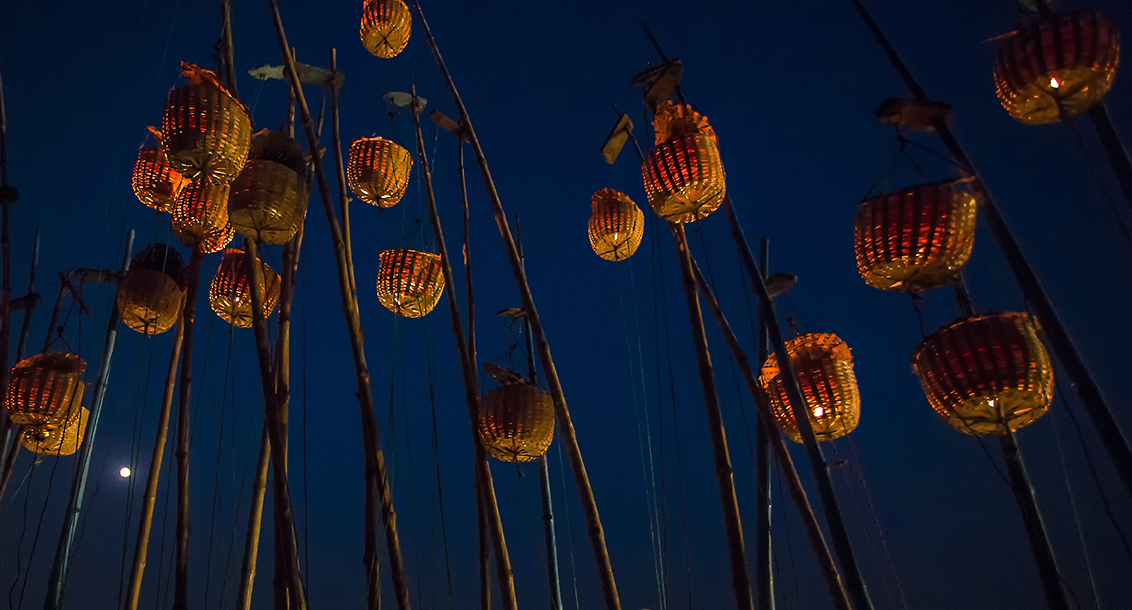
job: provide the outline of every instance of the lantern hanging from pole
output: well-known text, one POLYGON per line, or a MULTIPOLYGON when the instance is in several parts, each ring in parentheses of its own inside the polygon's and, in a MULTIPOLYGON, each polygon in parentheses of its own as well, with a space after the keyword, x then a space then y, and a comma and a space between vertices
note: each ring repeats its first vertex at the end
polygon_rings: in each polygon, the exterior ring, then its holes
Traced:
POLYGON ((994 61, 994 78, 998 97, 1009 114, 1023 123, 1034 125, 1054 123, 1082 113, 1099 103, 1111 87, 1119 64, 1120 34, 1115 25, 1098 13, 1068 13, 1049 17, 1033 25, 1003 36, 994 61))
POLYGON ((181 70, 190 84, 173 89, 167 97, 162 125, 161 143, 170 164, 187 179, 194 181, 204 180, 217 185, 230 183, 239 173, 247 161, 251 135, 251 123, 246 108, 219 83, 214 73, 183 61, 181 70))
POLYGON ((616 190, 607 188, 597 191, 592 198, 592 212, 588 225, 589 240, 594 251, 601 258, 613 261, 625 260, 634 254, 642 241, 644 226, 644 216, 642 211, 628 196, 616 190))
MULTIPOLYGON (((253 320, 251 289, 252 275, 247 265, 245 251, 237 249, 226 249, 219 268, 211 283, 209 294, 211 308, 222 319, 237 327, 251 328, 253 320)), ((264 295, 262 305, 264 318, 269 317, 273 312, 280 293, 280 278, 267 264, 260 261, 262 282, 260 288, 264 295)))
POLYGON ((58 456, 68 456, 74 454, 81 445, 89 417, 89 410, 76 404, 77 408, 74 413, 58 426, 47 425, 24 427, 20 434, 20 443, 26 449, 39 455, 58 456))
POLYGON ((1046 413, 1051 403, 1054 385, 1053 371, 1048 354, 1038 335, 1037 321, 1026 313, 997 313, 966 318, 936 331, 914 350, 911 361, 932 407, 948 424, 962 432, 973 435, 1003 435, 1028 425, 1046 413))
POLYGON ((363 7, 363 15, 360 27, 360 38, 365 48, 372 54, 381 58, 392 58, 400 54, 407 45, 411 34, 412 19, 410 10, 402 0, 366 0, 363 7))
POLYGON ((443 293, 445 284, 441 266, 441 259, 438 254, 398 248, 384 251, 380 254, 380 258, 376 289, 378 298, 382 305, 396 314, 404 317, 415 318, 425 316, 435 307, 443 293))
POLYGON ((142 147, 138 152, 132 176, 132 187, 140 202, 147 206, 163 212, 170 212, 174 201, 184 184, 182 176, 168 164, 164 151, 157 147, 142 147))
POLYGON ((647 157, 642 167, 645 190, 650 204, 656 213, 669 222, 680 223, 690 222, 704 218, 719 207, 726 195, 725 174, 717 145, 712 136, 697 134, 674 137, 661 143, 647 157))
POLYGON ((885 291, 900 292, 918 292, 932 289, 951 283, 969 259, 972 250, 976 224, 976 198, 961 187, 961 182, 950 181, 916 186, 867 199, 859 204, 855 224, 855 246, 858 270, 867 284, 885 291))
POLYGON ((47 353, 33 356, 17 363, 11 372, 11 378, 6 396, 6 406, 10 420, 16 424, 27 426, 58 425, 71 414, 73 405, 80 404, 85 387, 80 377, 85 369, 85 362, 77 356, 64 353, 47 353))
POLYGON ((347 168, 347 176, 351 190, 363 201, 384 208, 392 207, 401 200, 407 187, 413 162, 410 153, 402 147, 388 140, 378 137, 358 138, 351 143, 347 168))
MULTIPOLYGON (((786 348, 806 404, 807 413, 818 441, 834 440, 847 434, 857 427, 860 416, 860 398, 849 347, 837 335, 826 333, 812 333, 796 337, 786 342, 786 348)), ((782 380, 776 356, 772 354, 760 370, 760 383, 767 393, 774 416, 788 436, 797 443, 803 441, 782 380)))
POLYGON ((245 237, 266 244, 282 244, 291 240, 299 230, 305 214, 300 175, 304 165, 301 147, 291 138, 278 132, 265 131, 254 137, 250 158, 237 178, 232 182, 228 205, 229 218, 235 230, 245 237))
POLYGON ((129 270, 118 285, 117 302, 122 321, 127 327, 147 335, 155 335, 165 332, 175 325, 179 318, 184 299, 182 285, 185 263, 175 248, 166 244, 155 244, 146 248, 133 259, 129 270))
POLYGON ((706 117, 697 112, 689 105, 675 103, 669 100, 665 105, 658 108, 654 115, 653 124, 657 145, 676 137, 701 134, 707 136, 718 145, 718 140, 717 136, 706 117))
POLYGON ((551 396, 536 386, 521 384, 499 386, 482 397, 479 414, 479 436, 488 454, 502 461, 512 463, 528 462, 544 455, 553 441, 555 422, 554 406, 551 396))
POLYGON ((199 246, 204 253, 217 252, 229 244, 234 234, 234 230, 229 221, 228 212, 229 185, 225 184, 216 185, 203 181, 198 181, 186 186, 175 201, 172 213, 172 225, 175 233, 182 244, 190 248, 199 246))

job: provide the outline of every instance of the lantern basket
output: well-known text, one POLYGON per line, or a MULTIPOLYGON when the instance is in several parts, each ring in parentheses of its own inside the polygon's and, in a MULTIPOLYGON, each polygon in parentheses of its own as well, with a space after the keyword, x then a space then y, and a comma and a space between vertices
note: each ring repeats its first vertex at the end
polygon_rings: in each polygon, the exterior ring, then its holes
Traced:
POLYGON ((920 292, 950 284, 968 261, 972 250, 975 232, 977 206, 975 197, 962 187, 963 182, 949 181, 920 185, 867 199, 859 204, 855 224, 855 247, 858 270, 868 285, 890 292, 920 292))
POLYGON ((89 412, 87 408, 79 406, 76 413, 67 418, 61 425, 54 427, 48 425, 27 427, 23 428, 20 434, 20 443, 26 449, 39 455, 58 456, 66 456, 73 455, 81 445, 89 417, 89 412))
POLYGON ((164 151, 157 147, 142 147, 138 152, 132 176, 132 187, 140 202, 147 206, 163 212, 170 212, 174 201, 184 184, 182 176, 170 166, 166 159, 164 151))
MULTIPOLYGON (((811 424, 818 441, 833 440, 846 435, 857 427, 860 417, 860 397, 849 347, 837 335, 826 333, 814 333, 798 336, 786 342, 786 347, 805 402, 811 424)), ((773 414, 783 430, 795 442, 802 443, 802 437, 782 381, 776 356, 772 354, 760 370, 760 383, 767 392, 773 414)))
POLYGON ((217 185, 202 181, 190 184, 182 190, 175 203, 172 214, 172 225, 175 233, 183 245, 191 248, 199 246, 204 253, 217 252, 229 244, 234 235, 234 230, 229 221, 228 212, 229 185, 223 184, 217 185))
POLYGON ((380 258, 376 290, 378 298, 382 305, 396 314, 405 317, 414 318, 426 316, 438 303, 445 286, 441 265, 441 259, 438 254, 398 248, 384 251, 380 254, 380 258))
MULTIPOLYGON (((219 317, 236 327, 251 328, 253 321, 253 315, 251 295, 251 273, 247 266, 245 251, 237 249, 226 249, 219 268, 211 283, 209 294, 210 306, 219 317)), ((267 264, 260 261, 262 268, 263 314, 265 319, 272 314, 280 294, 280 277, 267 264)))
POLYGON ((410 10, 403 0, 365 0, 360 28, 360 38, 365 48, 372 54, 381 58, 392 58, 400 54, 407 45, 411 34, 412 19, 410 10))
POLYGON ((597 190, 592 199, 592 213, 588 223, 588 233, 592 249, 601 258, 613 261, 620 261, 632 256, 641 244, 644 228, 644 214, 636 204, 626 195, 613 189, 597 190))
POLYGON ((299 230, 303 220, 305 208, 300 199, 301 187, 299 174, 286 165, 274 161, 256 159, 248 162, 241 173, 232 183, 228 204, 229 219, 234 229, 245 237, 266 244, 282 244, 291 240, 299 230))
POLYGON ((10 381, 6 396, 6 406, 11 422, 24 426, 59 425, 72 411, 73 405, 80 404, 85 387, 80 377, 86 366, 84 361, 77 356, 64 353, 47 353, 33 356, 21 361, 12 369, 10 381))
POLYGON ((725 175, 718 148, 714 140, 706 135, 698 134, 672 138, 661 143, 647 157, 642 167, 645 189, 649 203, 657 214, 669 222, 680 223, 692 222, 704 218, 717 209, 723 201, 726 194, 725 175))
POLYGON ((951 427, 971 435, 1003 435, 1028 425, 1046 413, 1052 400, 1054 385, 1053 371, 1048 354, 1040 339, 1037 321, 1026 313, 996 313, 970 317, 936 331, 914 350, 910 360, 931 406, 951 427))
POLYGON ((706 117, 697 112, 689 105, 676 103, 669 101, 655 111, 653 123, 657 146, 670 138, 701 134, 707 136, 718 145, 718 136, 710 125, 706 117))
POLYGON ((555 423, 554 405, 550 395, 535 386, 517 384, 497 387, 484 395, 481 401, 479 416, 479 436, 488 454, 504 462, 519 463, 531 461, 545 454, 553 440, 555 423))
POLYGON ((994 62, 994 79, 998 96, 1003 106, 1012 117, 1026 124, 1033 125, 1055 123, 1085 112, 1100 102, 1112 85, 1119 64, 1120 32, 1113 23, 1098 13, 1068 13, 1052 16, 1024 29, 1007 34, 998 48, 994 62))
POLYGON ((117 302, 122 321, 127 327, 147 335, 161 334, 173 327, 179 318, 184 298, 181 286, 185 269, 184 261, 176 249, 166 244, 153 244, 142 251, 132 261, 129 270, 118 285, 117 302))
POLYGON ((184 86, 175 88, 168 94, 162 124, 162 145, 171 166, 187 179, 193 181, 203 180, 217 185, 230 183, 240 172, 248 158, 251 135, 251 122, 246 109, 221 85, 212 72, 187 63, 182 63, 182 72, 190 82, 184 86))
POLYGON ((359 138, 351 143, 347 168, 347 176, 351 190, 363 201, 384 208, 392 207, 401 200, 407 187, 413 162, 410 153, 402 147, 388 140, 379 137, 359 138))

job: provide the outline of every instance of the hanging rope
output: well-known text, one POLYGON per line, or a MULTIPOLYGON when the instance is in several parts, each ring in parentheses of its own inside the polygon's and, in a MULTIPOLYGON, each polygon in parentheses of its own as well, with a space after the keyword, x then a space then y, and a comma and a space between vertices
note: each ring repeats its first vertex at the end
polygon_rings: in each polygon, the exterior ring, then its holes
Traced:
POLYGON ((868 507, 873 518, 880 545, 887 562, 903 609, 908 610, 908 605, 903 586, 888 546, 871 494, 865 480, 856 448, 851 437, 845 437, 850 449, 852 460, 849 465, 856 473, 868 507))
POLYGON ((1085 566, 1089 581, 1095 607, 1100 610, 1102 606, 1096 583, 1095 577, 1077 507, 1076 499, 1067 472, 1064 455, 1057 424, 1057 418, 1051 414, 1052 422, 1051 429, 1053 433, 1054 443, 1058 457, 1062 479, 1064 483, 1079 541, 1085 566))
MULTIPOLYGON (((841 458, 838 451, 836 442, 830 441, 829 446, 831 447, 834 459, 834 464, 841 475, 842 482, 845 490, 850 499, 854 516, 857 522, 857 526, 865 541, 865 545, 870 556, 869 563, 877 563, 877 555, 873 542, 860 511, 857 497, 845 468, 849 466, 849 461, 841 458)), ((890 607, 895 607, 895 603, 888 583, 888 579, 884 573, 878 570, 882 587, 890 607)), ((877 526, 879 531, 879 522, 877 526)))
MULTIPOLYGON (((215 446, 216 476, 214 480, 212 504, 209 527, 208 546, 208 552, 206 558, 206 575, 204 591, 204 608, 210 607, 208 602, 211 590, 212 564, 213 547, 216 540, 215 529, 218 513, 220 519, 224 519, 220 501, 220 469, 221 455, 225 430, 225 417, 228 405, 228 388, 229 380, 232 376, 233 361, 232 356, 234 341, 235 322, 231 322, 229 330, 229 342, 226 359, 224 379, 221 388, 221 401, 219 417, 216 410, 215 383, 213 385, 213 427, 215 446), (216 427, 219 418, 219 428, 216 427)), ((220 538, 220 554, 224 552, 223 538, 220 538)))
POLYGON ((572 529, 572 521, 570 515, 569 504, 566 493, 566 482, 563 453, 562 448, 562 443, 555 443, 558 453, 558 459, 560 475, 560 486, 561 492, 558 497, 562 498, 562 504, 567 527, 567 541, 568 553, 570 560, 570 569, 574 600, 575 610, 580 610, 580 603, 572 529))

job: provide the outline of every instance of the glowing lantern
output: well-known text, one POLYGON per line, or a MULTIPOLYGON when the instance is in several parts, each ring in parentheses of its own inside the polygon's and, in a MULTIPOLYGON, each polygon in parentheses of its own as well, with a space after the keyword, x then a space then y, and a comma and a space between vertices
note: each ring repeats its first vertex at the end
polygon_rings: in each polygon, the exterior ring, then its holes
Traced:
POLYGON ((517 384, 500 386, 485 394, 481 401, 479 416, 479 435, 486 451, 493 457, 505 462, 516 463, 531 461, 543 455, 552 443, 554 433, 555 417, 553 402, 549 394, 534 386, 517 384))
POLYGON ((972 250, 976 223, 976 199, 956 182, 943 182, 917 186, 867 199, 859 205, 855 225, 855 246, 858 269, 866 283, 882 290, 897 292, 915 292, 929 290, 951 283, 969 259, 972 250))
POLYGON ((170 165, 188 179, 194 181, 205 180, 214 184, 227 184, 237 176, 247 160, 251 134, 251 122, 245 107, 229 94, 216 78, 215 74, 190 63, 182 63, 182 71, 190 84, 173 89, 167 97, 162 125, 162 144, 170 165))
POLYGON ((966 318, 933 333, 913 351, 911 361, 932 407, 949 425, 965 433, 975 435, 1001 435, 1028 425, 1046 413, 1051 402, 1054 384, 1053 371, 1048 354, 1039 337, 1037 321, 1026 313, 997 313, 966 318))
POLYGON ((645 190, 650 204, 658 215, 670 222, 679 223, 691 222, 705 217, 718 208, 726 195, 725 174, 716 142, 709 135, 697 134, 674 137, 659 144, 647 157, 642 167, 645 190))
POLYGON ((680 136, 702 134, 710 137, 718 145, 718 138, 706 117, 692 109, 691 105, 677 104, 669 101, 663 106, 658 108, 654 116, 653 123, 656 140, 658 145, 669 139, 680 136))
MULTIPOLYGON (((227 249, 224 254, 219 268, 211 283, 209 294, 211 308, 222 319, 237 327, 248 328, 252 326, 253 316, 251 293, 251 273, 247 266, 245 252, 237 249, 227 249)), ((267 264, 260 261, 262 268, 262 283, 260 288, 264 296, 262 304, 264 319, 272 314, 280 293, 280 278, 267 264)))
POLYGON ((380 258, 376 290, 379 301, 388 309, 398 315, 411 318, 421 317, 429 313, 437 304, 443 292, 445 284, 439 255, 407 249, 390 249, 380 253, 380 258))
POLYGON ((74 413, 58 426, 47 425, 26 427, 21 430, 20 437, 21 445, 26 449, 39 455, 66 456, 74 454, 80 446, 85 432, 89 415, 88 409, 80 406, 74 413))
POLYGON ((1120 35, 1115 25, 1101 15, 1094 13, 1070 13, 1054 16, 1005 36, 994 61, 994 78, 999 99, 1010 115, 1024 123, 1032 125, 1054 123, 1084 112, 1100 102, 1112 85, 1119 62, 1120 35))
POLYGON ((183 177, 167 163, 164 152, 158 147, 144 147, 139 150, 132 176, 132 187, 140 202, 149 207, 165 212, 171 211, 172 204, 183 185, 183 177))
POLYGON ((174 231, 181 243, 190 248, 199 246, 204 253, 217 252, 229 244, 235 233, 228 219, 228 201, 230 189, 227 184, 217 185, 202 181, 191 184, 183 188, 174 204, 172 212, 172 224, 174 231))
POLYGON ((305 214, 305 206, 301 199, 302 188, 300 174, 305 165, 301 147, 291 138, 281 133, 264 130, 253 138, 249 161, 231 185, 228 207, 230 223, 241 235, 265 244, 282 244, 290 241, 299 230, 305 214))
POLYGON ((594 252, 600 257, 607 260, 616 261, 627 259, 636 251, 642 241, 644 226, 644 215, 637 205, 626 195, 612 189, 602 189, 594 194, 592 201, 592 213, 588 225, 589 239, 594 252))
POLYGON ((365 0, 360 28, 360 36, 364 46, 373 55, 383 58, 391 58, 400 54, 407 44, 411 34, 412 19, 409 7, 401 0, 365 0))
POLYGON ((362 200, 382 208, 392 207, 401 200, 407 187, 413 162, 409 152, 397 144, 379 137, 357 139, 351 143, 347 168, 347 176, 351 190, 362 200))
POLYGON ((135 257, 126 275, 119 284, 117 302, 123 323, 128 327, 143 334, 152 335, 163 333, 173 327, 179 318, 184 298, 181 286, 185 265, 176 249, 165 244, 155 244, 148 247, 135 257))
MULTIPOLYGON (((809 418, 818 441, 832 440, 844 436, 856 428, 860 417, 860 399, 850 348, 835 334, 813 333, 799 336, 786 342, 786 347, 805 402, 809 418)), ((760 383, 767 392, 773 413, 782 428, 793 441, 803 442, 795 417, 781 379, 776 357, 772 354, 760 371, 760 383)))
POLYGON ((6 406, 11 422, 25 426, 58 425, 71 414, 73 405, 81 404, 84 386, 80 377, 85 369, 85 362, 77 356, 64 353, 49 353, 37 355, 19 362, 11 371, 11 379, 6 396, 6 406))

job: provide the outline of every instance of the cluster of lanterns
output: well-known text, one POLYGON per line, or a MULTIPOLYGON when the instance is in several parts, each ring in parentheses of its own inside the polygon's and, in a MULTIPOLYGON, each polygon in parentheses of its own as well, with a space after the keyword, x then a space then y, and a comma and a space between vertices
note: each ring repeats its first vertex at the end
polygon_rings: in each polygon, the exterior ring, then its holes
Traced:
POLYGON ((21 426, 20 442, 27 449, 42 455, 70 456, 78 449, 86 426, 87 410, 81 406, 85 386, 81 377, 87 365, 78 356, 64 353, 44 353, 22 360, 12 369, 10 382, 5 397, 5 405, 10 421, 21 426))

